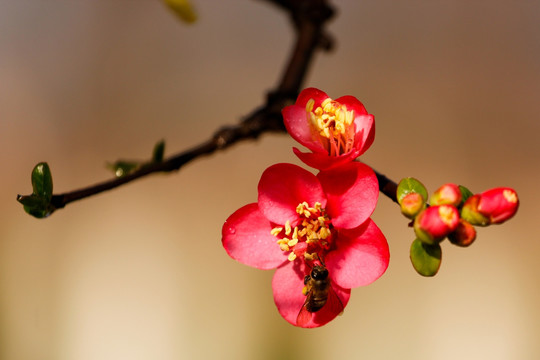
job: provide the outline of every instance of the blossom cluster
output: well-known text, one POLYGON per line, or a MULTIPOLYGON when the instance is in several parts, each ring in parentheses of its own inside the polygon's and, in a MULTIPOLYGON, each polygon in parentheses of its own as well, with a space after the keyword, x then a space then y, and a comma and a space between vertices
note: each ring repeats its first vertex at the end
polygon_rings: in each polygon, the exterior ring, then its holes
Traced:
POLYGON ((276 269, 272 282, 274 301, 281 316, 293 325, 308 328, 324 325, 341 313, 348 302, 352 288, 369 284, 379 278, 388 267, 389 251, 385 237, 370 217, 375 208, 379 194, 377 177, 370 167, 355 160, 369 148, 374 138, 374 118, 355 97, 347 96, 331 99, 325 92, 309 87, 301 92, 295 104, 284 108, 282 112, 285 125, 290 135, 310 151, 304 153, 294 147, 294 152, 303 163, 317 170, 316 174, 296 165, 284 163, 273 164, 263 172, 258 185, 258 201, 241 207, 228 218, 222 227, 222 244, 229 255, 240 262, 259 269, 276 269))
POLYGON ((465 187, 450 183, 443 185, 433 193, 428 202, 426 189, 417 179, 407 178, 402 180, 398 186, 397 198, 403 214, 411 219, 416 238, 411 247, 411 259, 415 268, 421 275, 432 276, 437 272, 440 264, 440 248, 439 243, 446 238, 454 245, 466 247, 472 244, 476 238, 476 231, 474 226, 486 226, 494 224, 501 224, 514 216, 519 206, 519 200, 515 190, 505 187, 494 188, 475 195, 465 187), (433 259, 425 255, 430 252, 439 254, 438 262, 432 267, 426 267, 424 263, 427 259, 433 263, 433 259), (427 251, 418 253, 419 243, 427 251))

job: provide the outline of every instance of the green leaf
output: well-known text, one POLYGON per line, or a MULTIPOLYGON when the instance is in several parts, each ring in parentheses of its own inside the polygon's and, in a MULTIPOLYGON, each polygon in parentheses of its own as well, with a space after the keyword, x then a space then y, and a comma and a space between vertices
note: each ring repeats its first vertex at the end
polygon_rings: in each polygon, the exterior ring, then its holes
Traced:
POLYGON ((420 275, 428 277, 434 276, 438 271, 440 267, 442 255, 442 251, 440 246, 438 243, 430 245, 424 243, 418 239, 416 239, 411 243, 410 254, 410 258, 413 266, 420 275))
POLYGON ((187 23, 193 23, 197 20, 197 16, 192 5, 191 5, 190 1, 186 0, 164 0, 166 4, 180 19, 187 23))
POLYGON ((469 197, 473 195, 473 193, 467 188, 461 185, 458 185, 458 187, 462 195, 462 200, 460 205, 462 205, 469 197))
POLYGON ((33 191, 33 194, 49 202, 51 200, 53 192, 53 185, 52 176, 48 164, 44 162, 37 164, 34 168, 32 172, 31 179, 33 191))
POLYGON ((411 177, 407 177, 402 179, 399 183, 397 189, 397 199, 400 206, 404 197, 410 193, 419 193, 425 201, 427 201, 428 195, 427 191, 424 185, 420 181, 416 179, 411 177))
POLYGON ((17 199, 23 206, 24 210, 29 214, 37 218, 43 218, 49 216, 55 209, 50 203, 49 201, 37 195, 33 194, 32 195, 24 196, 18 195, 17 199))
POLYGON ((163 140, 159 142, 154 146, 152 158, 152 162, 162 162, 164 157, 165 143, 163 140))

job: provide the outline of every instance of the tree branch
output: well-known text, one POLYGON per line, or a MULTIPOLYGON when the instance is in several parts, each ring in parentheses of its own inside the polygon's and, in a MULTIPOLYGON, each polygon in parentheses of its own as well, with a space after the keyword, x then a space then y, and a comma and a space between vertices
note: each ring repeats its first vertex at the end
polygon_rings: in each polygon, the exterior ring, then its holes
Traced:
MULTIPOLYGON (((325 35, 323 30, 326 23, 334 14, 333 9, 328 5, 326 0, 263 0, 274 4, 289 13, 296 33, 296 41, 292 52, 284 70, 281 80, 275 90, 268 94, 266 104, 255 110, 237 125, 224 127, 215 132, 212 138, 197 146, 158 162, 151 162, 126 175, 74 191, 53 195, 51 200, 52 210, 63 208, 70 203, 120 186, 153 173, 176 171, 189 162, 203 155, 208 155, 231 146, 240 141, 251 139, 257 139, 261 134, 269 132, 285 132, 285 128, 282 120, 281 111, 284 107, 294 102, 299 93, 307 72, 317 49, 329 50, 333 46, 330 37, 325 35)), ((377 174, 380 191, 396 202, 395 192, 397 185, 383 175, 377 174)))

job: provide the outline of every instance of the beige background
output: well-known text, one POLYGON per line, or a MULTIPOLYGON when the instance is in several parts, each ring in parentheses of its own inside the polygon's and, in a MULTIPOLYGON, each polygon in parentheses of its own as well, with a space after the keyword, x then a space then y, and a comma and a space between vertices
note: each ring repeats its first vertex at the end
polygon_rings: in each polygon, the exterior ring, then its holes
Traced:
POLYGON ((265 92, 276 84, 293 39, 286 17, 262 1, 195 1, 201 20, 193 26, 181 25, 158 0, 0 0, 0 161, 2 176, 0 197, 0 358, 5 360, 210 359, 436 359, 540 359, 540 272, 539 189, 540 1, 450 1, 335 1, 340 12, 329 28, 338 41, 335 53, 318 55, 305 85, 319 87, 334 97, 355 94, 376 117, 377 138, 363 160, 395 180, 405 176, 419 177, 432 191, 444 182, 461 183, 478 192, 496 186, 514 186, 522 201, 517 217, 505 225, 480 229, 477 242, 465 250, 443 243, 443 266, 438 276, 428 279, 418 276, 409 264, 408 249, 413 235, 395 205, 383 196, 373 217, 388 238, 393 259, 385 275, 371 286, 355 289, 344 315, 323 328, 310 331, 292 327, 280 317, 273 304, 270 285, 272 272, 252 269, 230 260, 220 245, 222 221, 237 208, 256 199, 256 184, 263 169, 276 162, 298 162, 290 150, 294 141, 283 135, 270 135, 192 163, 177 174, 149 177, 105 194, 75 203, 42 221, 27 216, 15 200, 16 193, 30 193, 30 171, 38 161, 48 161, 53 173, 55 190, 61 193, 110 178, 103 164, 121 158, 146 158, 157 140, 166 139, 168 155, 207 139, 218 126, 233 123, 264 101, 265 92))

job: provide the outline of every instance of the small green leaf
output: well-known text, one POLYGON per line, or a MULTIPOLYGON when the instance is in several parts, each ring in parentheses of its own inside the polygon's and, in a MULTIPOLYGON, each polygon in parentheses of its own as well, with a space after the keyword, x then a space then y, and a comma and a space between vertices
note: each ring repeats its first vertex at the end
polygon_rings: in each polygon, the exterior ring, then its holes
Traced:
POLYGON ((424 185, 418 180, 409 176, 408 178, 403 178, 399 183, 397 189, 397 199, 400 206, 404 197, 410 193, 419 193, 425 201, 427 201, 428 195, 427 191, 424 185))
POLYGON ((193 23, 197 20, 197 16, 192 5, 191 5, 190 1, 186 0, 164 0, 166 4, 180 19, 187 23, 193 23))
POLYGON ((164 157, 165 144, 166 143, 162 140, 155 145, 153 150, 152 161, 153 162, 157 163, 158 162, 162 162, 164 157))
POLYGON ((18 195, 17 199, 23 206, 24 210, 29 214, 37 218, 43 218, 48 216, 56 209, 51 205, 49 201, 37 195, 33 194, 26 196, 18 195))
POLYGON ((52 176, 48 164, 44 162, 37 164, 34 168, 32 172, 31 179, 33 191, 33 194, 49 202, 51 200, 53 192, 53 185, 52 176))
POLYGON ((442 255, 442 251, 440 246, 438 243, 430 245, 424 243, 418 239, 416 239, 411 243, 410 254, 410 258, 413 266, 420 275, 428 277, 434 276, 438 271, 440 267, 442 255))
POLYGON ((474 194, 467 188, 461 185, 458 185, 458 187, 462 195, 461 205, 471 196, 474 194))

